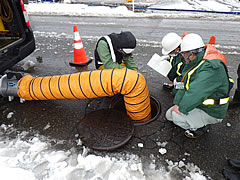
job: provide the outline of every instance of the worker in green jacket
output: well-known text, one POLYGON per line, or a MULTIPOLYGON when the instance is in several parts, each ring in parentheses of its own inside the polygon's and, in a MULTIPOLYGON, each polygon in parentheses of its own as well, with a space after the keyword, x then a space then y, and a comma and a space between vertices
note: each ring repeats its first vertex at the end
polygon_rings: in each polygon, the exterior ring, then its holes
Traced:
MULTIPOLYGON (((180 51, 180 46, 182 39, 182 38, 185 34, 181 37, 175 33, 172 32, 165 35, 162 40, 162 54, 166 56, 167 54, 169 57, 169 59, 168 59, 172 67, 167 76, 169 79, 169 80, 173 82, 174 81, 176 77, 181 76, 181 72, 185 64, 185 61, 181 54, 179 53, 180 51)), ((173 89, 173 83, 164 83, 163 86, 164 89, 171 90, 173 89)))
POLYGON ((229 103, 229 79, 226 65, 227 61, 224 55, 219 52, 215 47, 209 44, 204 46, 202 39, 198 34, 191 33, 182 38, 181 49, 181 53, 185 59, 186 63, 182 71, 182 77, 178 78, 175 84, 176 94, 173 102, 174 106, 169 109, 166 114, 166 118, 170 121, 186 130, 184 134, 188 137, 194 138, 198 137, 207 131, 208 127, 207 125, 221 122, 226 115, 229 103))
POLYGON ((95 57, 95 63, 96 69, 109 69, 118 68, 116 69, 126 68, 126 67, 133 70, 138 70, 136 63, 133 58, 132 53, 133 52, 135 47, 136 47, 136 39, 132 33, 128 31, 124 32, 119 33, 121 34, 113 33, 112 33, 106 36, 101 37, 98 41, 96 45, 96 48, 94 53, 95 57))

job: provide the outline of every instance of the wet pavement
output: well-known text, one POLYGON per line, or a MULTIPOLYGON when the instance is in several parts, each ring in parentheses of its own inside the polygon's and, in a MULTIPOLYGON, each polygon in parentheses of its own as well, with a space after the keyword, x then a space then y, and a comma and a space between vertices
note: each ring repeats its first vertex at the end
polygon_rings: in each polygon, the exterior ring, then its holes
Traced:
MULTIPOLYGON (((141 157, 143 162, 147 164, 154 156, 157 168, 164 164, 167 168, 166 159, 176 162, 183 161, 186 163, 193 163, 206 173, 204 174, 215 180, 223 179, 221 171, 224 167, 228 167, 227 162, 227 158, 240 158, 240 153, 239 149, 240 145, 240 120, 240 108, 230 109, 226 117, 223 122, 210 127, 210 131, 198 139, 189 139, 184 136, 184 131, 165 119, 165 113, 172 104, 172 97, 171 93, 162 89, 163 83, 169 81, 146 65, 146 64, 153 54, 160 51, 160 45, 149 41, 140 41, 137 48, 134 52, 139 69, 146 79, 150 94, 156 98, 161 104, 161 114, 158 119, 148 124, 134 127, 134 133, 131 139, 122 147, 112 152, 97 151, 91 150, 91 153, 102 155, 114 155, 114 153, 134 153, 141 157), (166 149, 167 153, 162 155, 158 152, 161 147, 159 144, 167 141, 166 149), (142 143, 143 147, 139 147, 138 143, 142 143)), ((8 124, 12 124, 20 131, 24 130, 43 135, 53 138, 62 140, 66 143, 55 147, 59 149, 69 149, 76 146, 79 151, 83 150, 76 143, 79 137, 78 128, 79 122, 88 112, 95 111, 102 108, 108 108, 111 102, 111 98, 102 97, 104 98, 88 99, 56 100, 42 101, 29 101, 20 103, 18 98, 11 102, 4 98, 0 100, 1 119, 1 123, 8 124), (7 115, 13 111, 12 117, 8 118, 7 115)), ((72 60, 72 37, 64 34, 35 32, 37 47, 36 51, 26 59, 35 62, 35 67, 25 72, 35 76, 45 76, 72 73, 78 72, 74 68, 70 67, 68 63, 72 60), (36 57, 42 56, 42 62, 38 62, 36 57)), ((238 64, 238 54, 226 54, 227 59, 229 59, 229 70, 232 77, 236 82, 236 72, 238 64)), ((82 37, 85 48, 89 57, 93 56, 92 51, 98 38, 92 37, 82 37)), ((184 167, 182 171, 172 171, 172 179, 182 179, 184 176, 184 167)), ((16 65, 13 69, 19 71, 23 71, 21 67, 24 61, 16 65)), ((230 50, 221 46, 220 51, 228 52, 230 50)), ((94 62, 89 66, 89 70, 94 70, 94 62)), ((231 95, 235 92, 233 88, 231 95)))

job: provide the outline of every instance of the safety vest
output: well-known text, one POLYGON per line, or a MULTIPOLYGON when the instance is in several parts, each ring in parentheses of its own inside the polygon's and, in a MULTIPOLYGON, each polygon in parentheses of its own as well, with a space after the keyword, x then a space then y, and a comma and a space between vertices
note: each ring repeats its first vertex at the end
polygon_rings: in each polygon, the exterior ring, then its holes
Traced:
POLYGON ((104 40, 107 44, 112 58, 113 62, 118 62, 116 63, 121 64, 122 62, 123 57, 121 53, 120 54, 117 50, 116 51, 113 47, 112 41, 110 36, 109 35, 102 37, 98 40, 94 54, 95 54, 95 65, 97 69, 102 65, 103 65, 103 64, 98 54, 97 49, 98 44, 100 40, 104 40))
MULTIPOLYGON (((190 89, 189 88, 189 86, 191 75, 206 61, 204 60, 209 60, 218 59, 222 61, 226 66, 227 64, 227 60, 225 56, 221 53, 213 46, 209 44, 207 44, 206 46, 205 44, 206 49, 205 53, 203 57, 203 60, 195 66, 192 70, 188 72, 187 77, 186 85, 185 86, 186 90, 190 89)), ((229 99, 229 97, 222 97, 224 98, 214 99, 208 99, 204 100, 203 104, 206 105, 220 105, 228 103, 229 99)), ((225 67, 227 75, 228 75, 228 73, 226 67, 225 67)), ((229 79, 230 83, 232 80, 230 77, 229 79)))
POLYGON ((180 62, 179 64, 178 62, 177 69, 176 73, 180 76, 182 75, 180 71, 181 67, 183 64, 183 62, 180 62))
POLYGON ((206 44, 205 46, 206 50, 204 55, 203 58, 204 59, 210 60, 214 59, 218 59, 224 62, 224 63, 227 67, 227 60, 225 56, 221 53, 213 46, 210 44, 206 44))
MULTIPOLYGON (((217 59, 222 60, 220 61, 224 62, 225 66, 225 69, 228 76, 227 64, 227 60, 225 56, 221 53, 213 46, 211 44, 207 44, 206 46, 205 44, 206 49, 203 59, 209 59, 207 60, 217 59)), ((230 77, 228 75, 229 81, 229 86, 230 86, 229 91, 229 93, 232 88, 234 84, 234 80, 230 77)))
MULTIPOLYGON (((183 62, 179 62, 177 65, 176 73, 179 77, 180 76, 182 75, 180 71, 183 64, 183 62)), ((173 65, 173 63, 174 57, 171 57, 169 61, 171 65, 172 67, 173 65)))

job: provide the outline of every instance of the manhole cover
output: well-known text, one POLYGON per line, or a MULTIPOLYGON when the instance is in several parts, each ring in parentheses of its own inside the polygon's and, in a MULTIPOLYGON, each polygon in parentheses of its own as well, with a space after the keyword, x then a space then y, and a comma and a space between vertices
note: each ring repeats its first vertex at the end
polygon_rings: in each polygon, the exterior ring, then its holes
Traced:
POLYGON ((132 120, 128 117, 126 113, 113 109, 101 109, 96 111, 86 114, 80 122, 78 128, 79 135, 81 140, 83 144, 92 149, 99 150, 113 150, 120 147, 129 141, 133 134, 134 129, 132 120))

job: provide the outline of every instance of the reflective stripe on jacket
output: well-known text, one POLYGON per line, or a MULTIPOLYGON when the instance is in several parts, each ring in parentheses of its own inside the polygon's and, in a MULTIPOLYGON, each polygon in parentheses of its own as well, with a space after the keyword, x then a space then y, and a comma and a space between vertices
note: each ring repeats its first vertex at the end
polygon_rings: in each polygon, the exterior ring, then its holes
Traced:
POLYGON ((98 68, 99 70, 100 66, 105 69, 111 69, 115 68, 117 69, 126 68, 126 67, 133 70, 138 70, 138 68, 135 61, 134 60, 132 54, 126 55, 124 55, 117 50, 115 46, 111 36, 109 34, 108 38, 109 36, 111 40, 111 43, 109 39, 107 42, 106 37, 106 36, 99 39, 99 40, 97 43, 96 48, 94 52, 95 58, 95 65, 97 70, 98 68), (122 64, 123 63, 127 66, 123 66, 122 64), (112 49, 111 47, 112 44, 112 49))
POLYGON ((181 55, 181 54, 176 55, 178 56, 172 57, 170 59, 170 61, 169 61, 172 67, 167 76, 168 76, 168 77, 172 82, 176 77, 181 76, 182 72, 182 70, 185 64, 185 60, 184 59, 181 55))
POLYGON ((229 82, 225 64, 226 62, 225 58, 220 52, 215 49, 217 48, 212 48, 211 45, 207 45, 205 51, 198 53, 196 58, 188 64, 185 65, 182 71, 182 81, 184 84, 185 88, 177 90, 173 103, 179 106, 179 110, 184 114, 189 114, 187 113, 195 108, 199 108, 207 113, 211 116, 221 119, 225 117, 227 112, 228 103, 222 105, 218 104, 213 106, 208 106, 203 104, 204 101, 208 99, 220 100, 218 99, 226 98, 229 88, 229 82))
MULTIPOLYGON (((225 56, 221 53, 213 46, 211 44, 207 44, 206 46, 205 44, 206 49, 205 53, 203 57, 203 59, 209 60, 218 59, 222 61, 226 66, 227 64, 227 60, 225 56)), ((190 71, 189 71, 187 75, 188 75, 187 83, 186 83, 185 87, 188 91, 189 87, 189 83, 191 75, 195 72, 195 70, 201 66, 205 61, 206 60, 202 60, 199 64, 190 71)))
MULTIPOLYGON (((99 42, 101 41, 105 41, 107 45, 108 49, 106 51, 107 53, 108 51, 111 57, 112 62, 118 62, 116 63, 121 64, 122 62, 123 57, 122 54, 115 50, 114 51, 113 45, 111 39, 111 37, 107 36, 107 37, 109 37, 107 41, 106 37, 106 36, 101 38, 100 38, 98 42, 97 43, 96 48, 94 53, 95 57, 95 65, 97 69, 103 64, 101 60, 100 56, 97 50, 97 49, 99 46, 99 42)), ((113 68, 117 68, 117 67, 111 67, 113 68)), ((121 67, 118 67, 118 69, 119 68, 121 67)), ((122 68, 124 68, 123 66, 122 68)))

